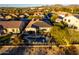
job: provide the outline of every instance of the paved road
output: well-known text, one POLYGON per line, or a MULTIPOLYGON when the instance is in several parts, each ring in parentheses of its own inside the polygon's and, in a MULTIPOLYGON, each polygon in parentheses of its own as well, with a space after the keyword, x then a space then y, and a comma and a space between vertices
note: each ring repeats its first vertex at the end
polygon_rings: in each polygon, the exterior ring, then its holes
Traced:
MULTIPOLYGON (((35 48, 40 47, 44 48, 47 47, 51 47, 48 45, 35 45, 37 46, 33 45, 35 46, 5 46, 1 49, 0 50, 0 54, 3 55, 23 55, 30 54, 27 52, 31 49, 30 48, 34 47, 35 48)), ((78 53, 79 51, 79 45, 73 45, 77 47, 78 53)), ((55 51, 57 49, 56 45, 52 45, 53 49, 55 46, 55 51)), ((66 45, 59 45, 62 46, 68 46, 66 45)))
POLYGON ((8 47, 6 48, 11 48, 1 54, 2 55, 23 55, 25 52, 26 47, 8 47))
POLYGON ((5 46, 0 50, 0 54, 3 55, 23 55, 27 54, 29 49, 33 47, 33 48, 44 47, 51 47, 48 45, 36 45, 32 46, 34 45, 26 46, 27 45, 23 46, 5 46), (27 52, 26 53, 26 51, 27 51, 27 52))

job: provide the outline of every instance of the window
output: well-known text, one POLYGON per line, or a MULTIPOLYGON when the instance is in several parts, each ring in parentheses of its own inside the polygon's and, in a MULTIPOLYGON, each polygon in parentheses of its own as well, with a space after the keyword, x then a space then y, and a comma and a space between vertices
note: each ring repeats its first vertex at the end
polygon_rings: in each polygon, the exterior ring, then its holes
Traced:
POLYGON ((13 32, 16 30, 12 29, 12 33, 13 32))
POLYGON ((67 21, 70 22, 70 20, 67 21))
POLYGON ((74 29, 77 29, 76 25, 75 27, 74 25, 74 29))

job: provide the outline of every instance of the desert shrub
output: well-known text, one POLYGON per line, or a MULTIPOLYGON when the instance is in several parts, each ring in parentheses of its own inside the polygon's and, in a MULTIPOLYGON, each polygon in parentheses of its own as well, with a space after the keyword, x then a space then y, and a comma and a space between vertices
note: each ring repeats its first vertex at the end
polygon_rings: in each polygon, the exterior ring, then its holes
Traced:
POLYGON ((22 43, 20 38, 17 36, 14 38, 13 37, 11 44, 14 45, 20 45, 22 43))
POLYGON ((75 46, 69 46, 68 48, 67 46, 64 50, 66 55, 76 55, 77 54, 77 50, 75 46))

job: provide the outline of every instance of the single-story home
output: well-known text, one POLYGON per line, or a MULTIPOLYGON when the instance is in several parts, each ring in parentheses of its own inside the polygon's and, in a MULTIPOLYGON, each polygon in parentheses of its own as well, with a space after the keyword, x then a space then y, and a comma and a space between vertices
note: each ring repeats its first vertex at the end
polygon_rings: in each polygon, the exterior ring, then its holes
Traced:
POLYGON ((16 33, 20 33, 19 26, 20 28, 21 21, 0 21, 0 25, 1 25, 7 30, 4 30, 4 33, 11 33, 9 32, 16 33))
POLYGON ((56 12, 57 15, 63 17, 67 16, 71 16, 72 14, 67 12, 63 12, 59 11, 60 12, 56 12))
POLYGON ((68 24, 69 27, 73 27, 74 28, 79 29, 79 18, 73 15, 71 16, 67 16, 63 18, 63 21, 68 24))
POLYGON ((47 23, 43 21, 37 20, 39 21, 31 21, 27 26, 25 30, 28 31, 36 31, 36 28, 39 28, 40 30, 44 30, 45 32, 49 32, 52 26, 47 23))
POLYGON ((59 22, 63 21, 63 18, 65 17, 59 16, 58 17, 55 21, 55 22, 59 22))
POLYGON ((33 16, 39 16, 43 17, 43 15, 44 17, 43 12, 35 12, 33 16))

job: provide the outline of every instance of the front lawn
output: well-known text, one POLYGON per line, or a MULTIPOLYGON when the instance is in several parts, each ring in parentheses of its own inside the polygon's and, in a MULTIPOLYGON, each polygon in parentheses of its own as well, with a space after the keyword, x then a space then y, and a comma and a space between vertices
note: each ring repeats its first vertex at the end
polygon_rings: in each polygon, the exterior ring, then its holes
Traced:
POLYGON ((62 44, 60 45, 67 44, 79 44, 79 31, 77 31, 73 29, 71 29, 67 27, 63 29, 61 27, 57 26, 53 26, 50 31, 52 37, 54 37, 57 43, 58 44, 62 44))

